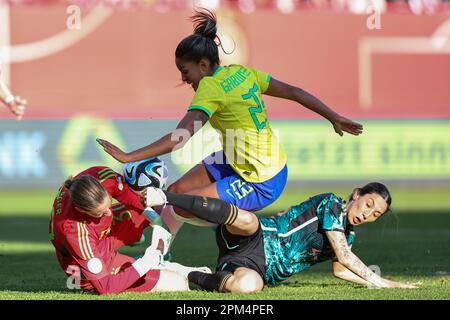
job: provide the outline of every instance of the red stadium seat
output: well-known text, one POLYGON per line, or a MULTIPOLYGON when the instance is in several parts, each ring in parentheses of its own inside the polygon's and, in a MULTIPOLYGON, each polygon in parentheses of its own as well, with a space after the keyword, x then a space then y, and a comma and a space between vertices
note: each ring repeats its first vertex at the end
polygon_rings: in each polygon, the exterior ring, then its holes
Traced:
POLYGON ((411 13, 411 10, 407 0, 396 0, 392 1, 388 1, 387 4, 387 12, 392 13, 411 13))

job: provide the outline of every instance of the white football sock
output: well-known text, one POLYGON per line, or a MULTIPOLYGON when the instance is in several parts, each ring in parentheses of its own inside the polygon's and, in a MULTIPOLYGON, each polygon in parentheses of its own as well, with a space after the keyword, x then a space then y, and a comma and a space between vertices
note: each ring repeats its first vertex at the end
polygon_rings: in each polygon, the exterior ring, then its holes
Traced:
POLYGON ((158 269, 176 272, 183 275, 183 276, 187 278, 187 277, 190 272, 197 271, 210 274, 212 273, 210 269, 211 268, 205 267, 207 266, 201 267, 190 267, 182 265, 178 263, 168 262, 169 261, 164 261, 160 266, 159 264, 158 269))
POLYGON ((161 218, 162 218, 164 223, 166 224, 173 236, 175 236, 184 223, 184 222, 177 219, 172 205, 166 205, 162 210, 160 214, 161 218))

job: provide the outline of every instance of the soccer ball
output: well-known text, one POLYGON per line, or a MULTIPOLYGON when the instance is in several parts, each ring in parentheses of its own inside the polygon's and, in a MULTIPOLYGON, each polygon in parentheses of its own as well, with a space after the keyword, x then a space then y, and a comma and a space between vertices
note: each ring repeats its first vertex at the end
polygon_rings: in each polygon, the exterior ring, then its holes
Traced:
POLYGON ((168 171, 167 167, 163 161, 157 157, 152 157, 139 161, 126 163, 124 166, 124 177, 127 184, 134 190, 139 192, 143 190, 148 187, 154 187, 162 189, 166 186, 168 175, 168 171))

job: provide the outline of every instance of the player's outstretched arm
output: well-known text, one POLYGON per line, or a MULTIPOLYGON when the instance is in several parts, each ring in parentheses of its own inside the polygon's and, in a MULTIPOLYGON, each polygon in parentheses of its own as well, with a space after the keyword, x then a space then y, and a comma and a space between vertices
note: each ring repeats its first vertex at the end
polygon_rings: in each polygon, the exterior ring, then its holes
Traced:
POLYGON ((350 271, 364 280, 370 285, 381 288, 417 288, 413 285, 394 282, 380 277, 371 270, 351 251, 346 239, 344 233, 337 231, 326 231, 327 237, 336 255, 338 262, 350 271))
MULTIPOLYGON (((365 280, 357 275, 340 263, 337 259, 333 259, 332 264, 333 271, 333 275, 337 278, 350 282, 362 285, 368 286, 371 284, 365 280)), ((351 250, 351 246, 349 246, 350 251, 351 250)))
POLYGON ((342 136, 344 131, 353 135, 358 135, 362 133, 363 127, 362 125, 339 115, 321 101, 309 93, 300 88, 290 85, 275 79, 271 78, 268 88, 265 94, 294 101, 319 114, 330 121, 334 128, 335 132, 342 136))
POLYGON ((147 158, 159 156, 166 154, 183 147, 187 142, 209 119, 208 115, 204 112, 199 110, 190 110, 179 123, 176 129, 155 142, 147 146, 129 153, 124 152, 119 148, 108 141, 101 139, 97 139, 97 141, 104 149, 108 153, 117 160, 123 163, 142 160, 147 158))
POLYGON ((366 286, 370 286, 370 283, 357 275, 340 263, 336 260, 333 260, 332 264, 333 270, 333 275, 337 278, 350 282, 366 286))

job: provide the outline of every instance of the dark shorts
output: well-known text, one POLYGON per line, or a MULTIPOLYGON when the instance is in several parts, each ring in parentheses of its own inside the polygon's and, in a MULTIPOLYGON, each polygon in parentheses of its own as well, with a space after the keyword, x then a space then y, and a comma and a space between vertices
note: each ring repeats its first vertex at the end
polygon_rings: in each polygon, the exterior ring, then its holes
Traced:
POLYGON ((265 257, 263 237, 263 233, 260 224, 256 233, 250 236, 246 236, 234 235, 227 231, 226 227, 224 225, 220 225, 216 230, 216 240, 219 250, 219 256, 217 264, 216 271, 221 271, 225 270, 233 272, 239 267, 243 267, 251 269, 259 273, 265 283, 265 266, 266 262, 265 257))

